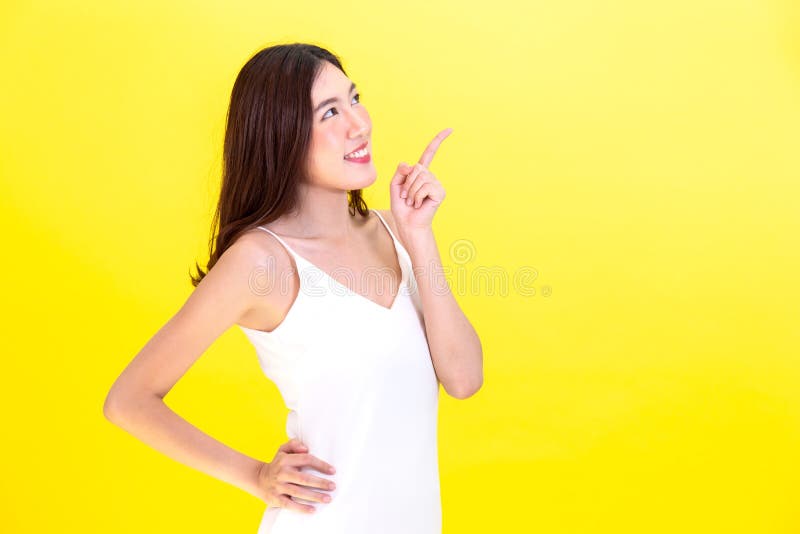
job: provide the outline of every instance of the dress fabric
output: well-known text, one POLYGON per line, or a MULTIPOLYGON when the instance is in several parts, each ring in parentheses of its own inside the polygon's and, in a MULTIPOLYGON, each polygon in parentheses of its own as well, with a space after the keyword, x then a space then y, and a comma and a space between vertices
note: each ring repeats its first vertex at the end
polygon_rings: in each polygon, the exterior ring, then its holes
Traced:
MULTIPOLYGON (((331 495, 329 503, 293 499, 317 508, 313 514, 268 505, 259 524, 258 534, 441 534, 441 506, 437 438, 439 384, 432 363, 424 327, 421 302, 413 274, 410 256, 378 211, 369 210, 376 214, 392 239, 403 278, 399 287, 394 287, 384 269, 377 269, 378 288, 397 296, 388 308, 352 291, 294 251, 280 236, 263 227, 257 227, 275 237, 294 259, 300 279, 298 295, 283 321, 270 332, 239 326, 254 346, 263 373, 276 384, 287 408, 286 433, 289 438, 299 438, 308 448, 309 453, 336 467, 334 475, 305 465, 301 470, 336 483, 335 490, 310 489, 331 495)), ((267 283, 281 284, 275 290, 287 287, 280 276, 267 283)))

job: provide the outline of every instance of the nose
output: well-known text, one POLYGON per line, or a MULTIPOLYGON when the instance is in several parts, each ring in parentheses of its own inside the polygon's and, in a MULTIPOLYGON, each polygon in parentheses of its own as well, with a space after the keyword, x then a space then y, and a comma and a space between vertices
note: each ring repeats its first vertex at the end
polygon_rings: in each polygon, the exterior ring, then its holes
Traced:
POLYGON ((350 137, 355 138, 363 136, 369 131, 369 122, 363 118, 356 112, 351 112, 351 127, 350 131, 351 133, 350 137))

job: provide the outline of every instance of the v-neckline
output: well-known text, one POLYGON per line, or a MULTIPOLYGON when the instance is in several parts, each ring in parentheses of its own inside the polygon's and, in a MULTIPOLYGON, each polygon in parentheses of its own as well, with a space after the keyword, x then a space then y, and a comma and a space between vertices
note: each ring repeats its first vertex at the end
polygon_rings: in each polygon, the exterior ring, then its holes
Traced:
MULTIPOLYGON (((400 269, 400 281, 398 285, 398 289, 389 307, 382 305, 344 285, 318 266, 297 252, 285 242, 283 242, 292 254, 323 275, 326 279, 345 290, 348 295, 357 297, 386 312, 392 312, 399 301, 406 282, 406 275, 397 241, 391 231, 378 213, 374 212, 379 219, 379 223, 389 234, 392 241, 397 263, 400 269)), ((375 211, 370 209, 371 213, 375 211)), ((302 287, 302 278, 300 282, 302 287)))

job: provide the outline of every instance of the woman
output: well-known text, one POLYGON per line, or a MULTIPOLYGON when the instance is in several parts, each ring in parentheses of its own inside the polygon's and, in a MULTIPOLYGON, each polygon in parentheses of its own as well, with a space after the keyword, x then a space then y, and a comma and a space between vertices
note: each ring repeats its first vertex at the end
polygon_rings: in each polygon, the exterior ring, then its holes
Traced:
POLYGON ((243 67, 233 86, 224 143, 224 176, 212 230, 208 271, 191 278, 196 288, 179 311, 152 338, 112 385, 104 409, 108 419, 172 458, 243 489, 268 503, 259 533, 440 533, 441 519, 436 434, 439 383, 456 399, 471 396, 482 385, 482 352, 479 339, 446 285, 440 287, 442 267, 431 228, 432 217, 446 194, 428 167, 448 128, 434 138, 416 165, 400 164, 390 184, 391 210, 368 210, 360 191, 374 182, 370 116, 337 57, 316 45, 296 43, 269 47, 255 54, 243 67), (269 462, 250 458, 209 437, 167 407, 162 399, 215 339, 236 324, 253 344, 265 374, 276 383, 290 411, 286 424, 288 440, 269 462), (364 279, 380 273, 379 286, 364 279))

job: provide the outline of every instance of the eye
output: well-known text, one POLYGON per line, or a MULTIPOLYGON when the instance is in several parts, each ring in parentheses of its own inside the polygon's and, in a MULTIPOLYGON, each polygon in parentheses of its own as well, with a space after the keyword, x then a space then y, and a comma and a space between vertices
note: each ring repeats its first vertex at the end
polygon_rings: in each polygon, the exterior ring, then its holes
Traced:
MULTIPOLYGON (((326 119, 328 114, 330 111, 334 111, 336 108, 334 107, 329 109, 328 109, 322 117, 322 121, 326 119)), ((360 93, 356 93, 353 97, 353 99, 357 99, 357 103, 360 103, 360 93)))

